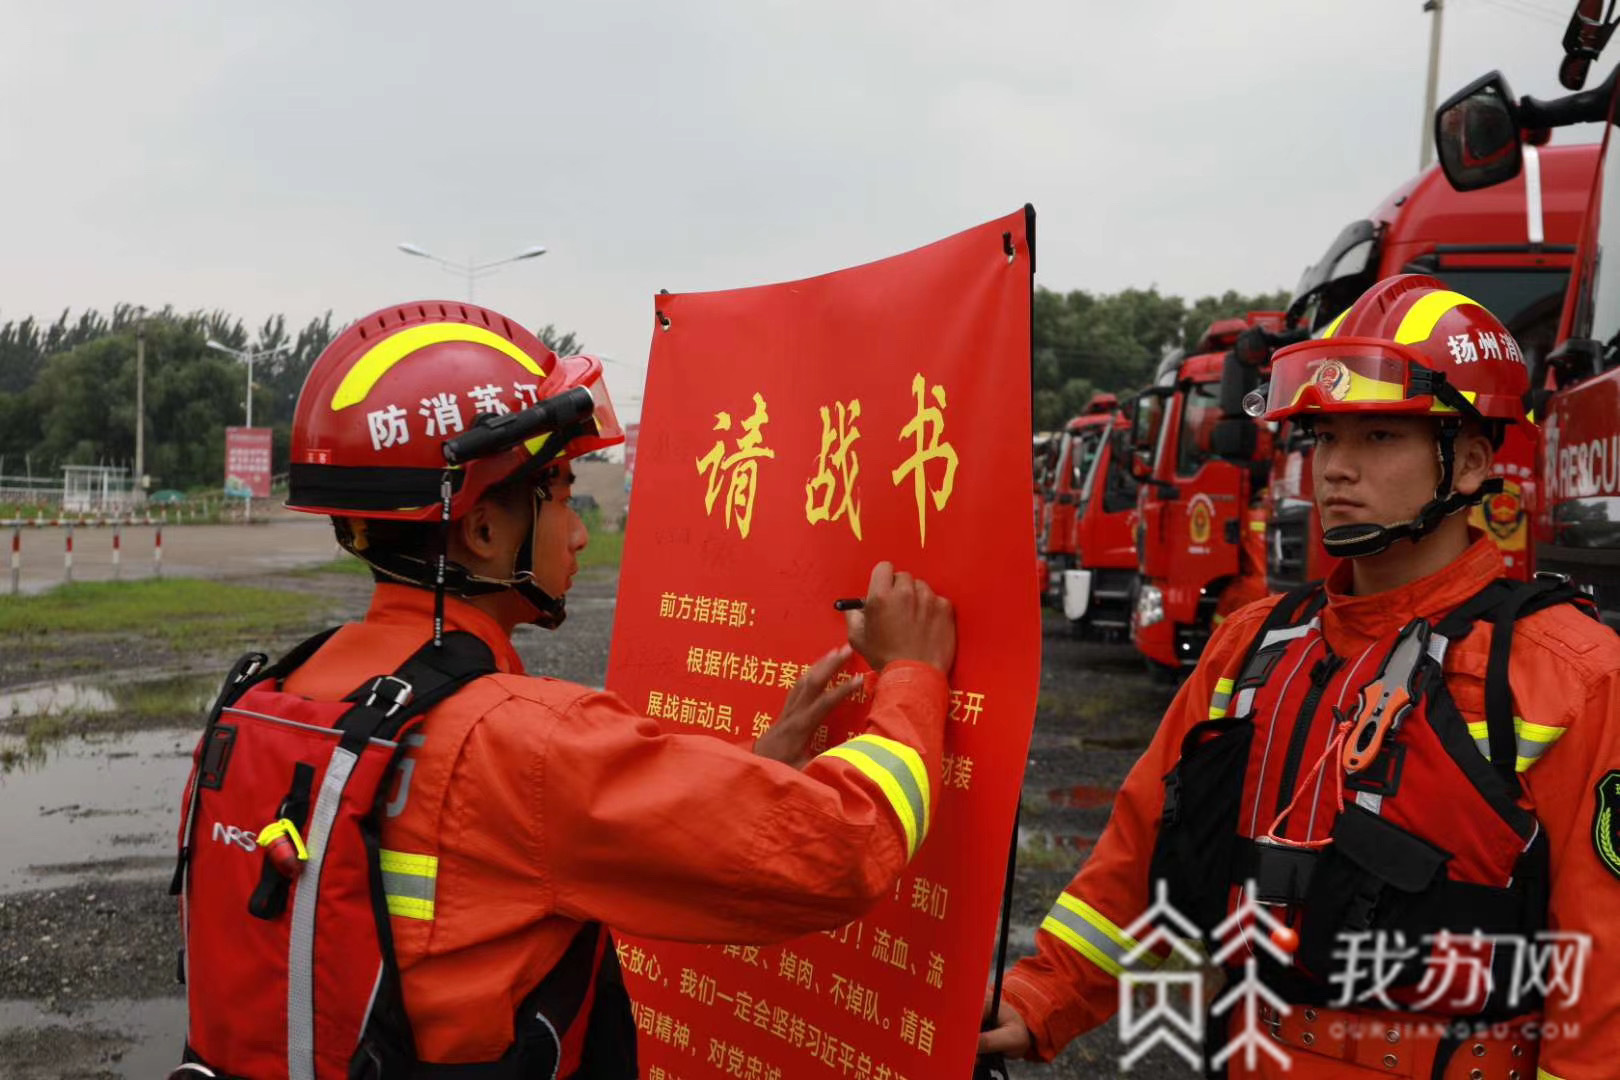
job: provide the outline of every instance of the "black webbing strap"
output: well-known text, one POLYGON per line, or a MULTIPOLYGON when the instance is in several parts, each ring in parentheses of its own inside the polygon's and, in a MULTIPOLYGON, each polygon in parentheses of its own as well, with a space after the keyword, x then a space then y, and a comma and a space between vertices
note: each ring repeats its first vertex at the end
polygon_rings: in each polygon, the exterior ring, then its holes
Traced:
POLYGON ((343 699, 356 704, 337 721, 335 727, 342 732, 341 746, 358 754, 370 738, 393 739, 410 720, 422 715, 470 681, 498 670, 491 649, 475 635, 459 631, 446 635, 440 648, 428 641, 391 675, 376 676, 343 699))
POLYGON ((1513 706, 1509 672, 1515 622, 1558 603, 1572 603, 1589 616, 1593 613, 1589 599, 1566 580, 1556 576, 1539 576, 1526 583, 1504 578, 1493 580, 1436 625, 1435 632, 1452 642, 1467 636, 1475 622, 1490 622, 1491 632, 1484 682, 1485 715, 1491 765, 1513 790, 1520 786, 1517 768, 1518 740, 1513 721, 1513 706))

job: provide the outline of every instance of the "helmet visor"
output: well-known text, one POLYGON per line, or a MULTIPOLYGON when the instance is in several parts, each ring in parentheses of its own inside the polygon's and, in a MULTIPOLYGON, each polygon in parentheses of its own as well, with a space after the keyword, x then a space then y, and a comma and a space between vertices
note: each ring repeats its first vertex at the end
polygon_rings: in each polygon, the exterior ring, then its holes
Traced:
POLYGON ((624 432, 611 399, 604 375, 603 365, 598 358, 590 356, 574 356, 559 360, 560 371, 568 388, 583 386, 590 392, 594 403, 592 417, 586 423, 584 432, 570 440, 564 452, 568 457, 578 456, 623 442, 624 432))
POLYGON ((1324 339, 1295 346, 1279 352, 1274 360, 1265 402, 1257 414, 1270 421, 1310 411, 1429 412, 1432 403, 1427 393, 1417 399, 1410 395, 1412 360, 1406 349, 1385 342, 1324 339))

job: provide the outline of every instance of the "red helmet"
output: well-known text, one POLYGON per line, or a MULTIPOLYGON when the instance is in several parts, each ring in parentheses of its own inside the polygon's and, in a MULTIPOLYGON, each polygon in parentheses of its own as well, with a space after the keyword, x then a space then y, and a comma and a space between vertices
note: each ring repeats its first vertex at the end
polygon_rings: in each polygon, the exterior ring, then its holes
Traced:
POLYGON ((301 512, 426 522, 440 516, 440 477, 450 468, 453 490, 451 516, 459 516, 491 486, 529 464, 586 453, 624 440, 607 392, 599 359, 585 355, 560 359, 534 335, 494 311, 458 302, 424 301, 389 307, 358 320, 333 341, 312 366, 299 396, 292 429, 288 507, 301 512), (596 405, 584 433, 546 433, 506 451, 457 466, 447 466, 442 444, 471 428, 478 413, 506 414, 524 409, 576 387, 588 388, 596 405))
POLYGON ((1366 412, 1420 414, 1517 422, 1525 418, 1523 399, 1529 388, 1529 376, 1518 343, 1503 325, 1483 307, 1427 275, 1408 274, 1391 277, 1374 284, 1317 339, 1282 348, 1274 355, 1265 405, 1255 410, 1264 420, 1275 420, 1318 412, 1366 412))

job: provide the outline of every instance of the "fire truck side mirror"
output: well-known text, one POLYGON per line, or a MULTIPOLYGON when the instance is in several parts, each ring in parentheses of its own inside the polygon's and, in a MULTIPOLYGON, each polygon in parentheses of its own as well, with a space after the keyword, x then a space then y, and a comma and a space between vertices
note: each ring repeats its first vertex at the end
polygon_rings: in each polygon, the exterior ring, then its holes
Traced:
POLYGON ((1518 108, 1505 79, 1497 70, 1474 81, 1449 99, 1436 112, 1434 137, 1441 167, 1454 189, 1466 191, 1489 187, 1507 181, 1518 175, 1522 167, 1522 149, 1518 108))
POLYGON ((1211 449, 1216 456, 1229 461, 1241 462, 1253 459, 1258 447, 1257 422, 1247 417, 1224 417, 1217 422, 1211 433, 1211 449))

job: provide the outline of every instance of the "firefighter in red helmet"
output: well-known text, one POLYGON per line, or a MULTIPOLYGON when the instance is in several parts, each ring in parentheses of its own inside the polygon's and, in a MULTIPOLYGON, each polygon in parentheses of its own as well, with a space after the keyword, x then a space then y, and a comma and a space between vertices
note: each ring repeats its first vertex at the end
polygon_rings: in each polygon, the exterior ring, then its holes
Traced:
MULTIPOLYGON (((298 400, 291 445, 289 508, 332 517, 340 544, 372 566, 376 582, 371 609, 270 679, 278 703, 371 701, 402 662, 469 640, 490 668, 424 712, 379 803, 375 888, 404 1012, 389 1038, 408 1040, 409 1077, 635 1077, 634 1031, 607 926, 639 935, 719 943, 772 942, 846 923, 885 896, 925 838, 937 790, 956 632, 951 605, 921 581, 880 562, 848 639, 808 669, 753 752, 711 737, 670 735, 612 694, 526 673, 509 637, 522 622, 558 627, 587 531, 570 506, 571 457, 623 441, 596 358, 561 357, 500 313, 465 304, 426 301, 382 309, 350 326, 315 362, 298 400), (860 684, 832 679, 856 651, 877 671, 867 730, 834 752, 809 758, 805 750, 819 721, 860 684)), ((311 1007, 295 985, 277 1007, 256 1015, 191 992, 188 1059, 224 1075, 250 1071, 228 1057, 260 1025, 291 1076, 323 1077, 326 1060, 358 1077, 399 1045, 368 1049, 369 1034, 334 1051, 318 1005, 298 1030, 291 1012, 311 1007), (300 1030, 316 1032, 313 1057, 300 1030)), ((323 992, 323 964, 344 965, 343 942, 322 941, 320 922, 289 931, 312 955, 314 993, 323 992)), ((186 889, 185 918, 248 921, 270 909, 203 911, 202 880, 186 889)), ((197 784, 210 788, 209 750, 202 749, 197 784)), ((309 867, 317 866, 317 835, 307 830, 309 867)), ((312 887, 310 870, 290 886, 294 893, 312 887)), ((318 829, 325 778, 311 820, 318 829)))
MULTIPOLYGON (((1620 1043, 1620 990, 1595 973, 1620 951, 1620 825, 1620 642, 1565 581, 1511 582, 1489 537, 1470 532, 1464 510, 1494 490, 1490 463, 1505 424, 1523 423, 1528 378, 1516 341, 1488 311, 1430 277, 1406 274, 1377 283, 1318 338, 1277 352, 1268 388, 1251 396, 1250 411, 1271 421, 1290 417, 1315 431, 1314 490, 1328 548, 1348 558, 1326 581, 1254 603, 1224 621, 1121 790, 1105 833, 1037 931, 1037 951, 1011 971, 995 1027, 981 1036, 982 1049, 1044 1060, 1115 1012, 1132 976, 1146 976, 1164 949, 1137 950, 1138 920, 1161 896, 1205 936, 1228 984, 1259 981, 1282 1009, 1260 999, 1257 1035, 1291 1061, 1290 1076, 1580 1080, 1614 1075, 1613 1047, 1620 1043), (1228 952, 1214 931, 1233 915, 1267 925, 1228 952), (1570 964, 1596 963, 1571 986, 1570 964), (1375 941, 1384 963, 1366 963, 1375 941)), ((1210 1059, 1252 1029, 1238 1010, 1208 1015, 1210 1059)), ((1276 1054, 1222 1058, 1228 1076, 1283 1076, 1276 1054)))

